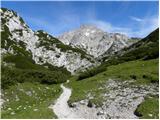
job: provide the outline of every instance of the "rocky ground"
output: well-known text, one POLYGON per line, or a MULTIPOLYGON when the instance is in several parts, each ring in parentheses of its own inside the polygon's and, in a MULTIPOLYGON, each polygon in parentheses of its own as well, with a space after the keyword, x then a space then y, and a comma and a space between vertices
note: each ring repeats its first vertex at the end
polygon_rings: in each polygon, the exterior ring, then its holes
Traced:
POLYGON ((0 90, 0 109, 1 109, 4 102, 5 102, 3 98, 2 100, 2 96, 3 96, 0 90))
POLYGON ((98 88, 101 89, 105 89, 109 92, 103 93, 103 95, 104 101, 102 106, 101 107, 97 107, 91 103, 90 104, 89 100, 82 100, 78 102, 73 103, 72 105, 73 107, 71 108, 73 112, 79 116, 80 116, 83 118, 93 118, 91 119, 97 118, 116 119, 120 118, 123 119, 127 118, 128 119, 133 119, 138 118, 134 113, 134 112, 139 104, 143 101, 145 96, 148 95, 158 95, 158 86, 152 85, 153 86, 142 85, 136 86, 138 85, 131 84, 135 81, 127 81, 119 82, 111 79, 107 81, 103 88, 98 88))
POLYGON ((62 119, 66 118, 64 119, 69 118, 80 118, 75 114, 73 114, 75 113, 71 111, 67 103, 67 100, 68 102, 70 95, 71 97, 71 89, 64 87, 62 83, 61 87, 63 90, 63 92, 57 100, 53 106, 52 104, 49 108, 53 109, 53 111, 57 116, 58 118, 62 119))

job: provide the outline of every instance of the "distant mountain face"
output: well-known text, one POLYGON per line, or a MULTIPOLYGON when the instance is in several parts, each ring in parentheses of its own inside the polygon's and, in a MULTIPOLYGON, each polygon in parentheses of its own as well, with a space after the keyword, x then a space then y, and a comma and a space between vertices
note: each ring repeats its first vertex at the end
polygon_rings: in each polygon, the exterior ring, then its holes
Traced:
POLYGON ((89 54, 95 57, 95 58, 100 56, 104 54, 104 53, 108 53, 108 55, 109 55, 115 52, 120 50, 125 47, 127 47, 133 43, 134 41, 130 38, 125 35, 117 33, 109 33, 105 32, 98 28, 94 26, 90 25, 82 25, 80 28, 69 32, 67 32, 58 37, 60 41, 62 41, 64 44, 74 46, 72 47, 77 47, 84 50, 85 51, 89 54))
POLYGON ((129 58, 125 60, 132 59, 141 59, 141 58, 145 60, 147 59, 151 59, 158 58, 159 56, 159 28, 158 28, 152 32, 147 36, 139 41, 133 44, 127 48, 123 49, 124 50, 119 51, 117 55, 123 58, 129 58))
POLYGON ((104 59, 103 61, 109 62, 115 64, 124 62, 134 60, 141 59, 145 60, 158 58, 159 56, 159 28, 157 28, 157 29, 150 33, 149 35, 137 42, 128 47, 124 48, 123 49, 119 51, 115 54, 106 58, 104 56, 103 60, 104 59))
POLYGON ((1 50, 2 56, 11 54, 14 55, 19 55, 23 56, 30 57, 38 64, 43 64, 47 63, 60 67, 64 66, 69 71, 73 73, 77 70, 86 68, 90 66, 95 62, 92 58, 91 56, 87 55, 84 51, 77 48, 72 48, 71 46, 65 45, 60 41, 52 36, 43 31, 39 31, 35 32, 29 28, 23 20, 16 12, 3 8, 1 10, 0 8, 1 18, 1 32, 2 38, 1 43, 1 50))

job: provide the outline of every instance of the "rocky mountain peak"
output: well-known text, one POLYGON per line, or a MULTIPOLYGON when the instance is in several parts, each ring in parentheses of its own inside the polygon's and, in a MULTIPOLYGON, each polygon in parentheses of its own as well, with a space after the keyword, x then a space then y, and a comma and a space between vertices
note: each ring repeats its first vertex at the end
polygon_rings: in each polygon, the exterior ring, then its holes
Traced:
POLYGON ((104 54, 107 53, 113 53, 121 49, 130 45, 131 43, 130 38, 125 35, 118 33, 108 33, 100 29, 93 25, 83 25, 79 27, 81 28, 76 29, 72 31, 67 32, 58 37, 64 44, 70 45, 74 47, 77 47, 84 50, 89 54, 95 57, 95 58, 104 54), (109 52, 108 51, 109 49, 109 52))
POLYGON ((17 30, 21 30, 27 28, 28 28, 28 27, 24 21, 17 13, 12 10, 9 10, 5 8, 1 8, 0 10, 1 18, 2 28, 5 24, 9 29, 11 31, 17 30))

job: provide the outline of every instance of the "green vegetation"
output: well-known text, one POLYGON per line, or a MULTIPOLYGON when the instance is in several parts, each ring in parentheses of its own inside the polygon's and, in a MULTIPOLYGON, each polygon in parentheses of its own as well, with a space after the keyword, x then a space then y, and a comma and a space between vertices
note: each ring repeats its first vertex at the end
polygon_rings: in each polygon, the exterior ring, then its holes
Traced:
POLYGON ((48 108, 53 102, 59 96, 61 92, 61 90, 58 83, 61 83, 66 81, 68 77, 72 74, 65 69, 66 68, 53 66, 48 63, 41 65, 35 64, 35 63, 31 58, 27 56, 17 55, 11 55, 11 54, 3 56, 2 60, 1 79, 1 84, 4 95, 3 99, 7 102, 4 103, 4 107, 2 110, 2 118, 34 118, 40 119, 41 118, 56 118, 52 110, 48 108), (27 91, 31 91, 33 95, 31 96, 26 95, 27 91), (20 100, 16 101, 15 97, 17 97, 17 95, 20 100), (23 91, 20 90, 23 89, 23 91))
POLYGON ((7 55, 3 57, 3 62, 6 62, 2 64, 2 77, 1 75, 2 80, 1 85, 2 83, 2 88, 7 88, 11 85, 13 85, 17 83, 30 82, 37 82, 47 84, 55 84, 63 82, 65 82, 68 77, 70 77, 71 74, 65 68, 61 67, 60 68, 58 67, 53 66, 47 63, 43 65, 34 64, 36 63, 31 59, 23 56, 13 55, 7 55), (7 64, 7 66, 3 65, 6 64, 7 64))
POLYGON ((9 89, 6 89, 3 91, 4 95, 3 100, 4 98, 5 102, 1 111, 1 117, 4 119, 45 119, 49 119, 56 118, 56 116, 54 114, 52 109, 48 108, 59 96, 61 94, 61 90, 59 86, 60 85, 47 85, 36 83, 29 83, 25 82, 27 83, 22 83, 12 86, 11 85, 9 89))
MULTIPOLYGON (((53 102, 60 95, 61 91, 59 84, 64 82, 71 77, 71 73, 67 71, 64 67, 59 67, 53 66, 48 63, 41 65, 36 64, 32 58, 31 52, 26 50, 26 44, 22 41, 16 42, 16 40, 11 40, 12 35, 9 30, 7 26, 4 24, 7 20, 2 19, 2 25, 3 31, 1 31, 1 47, 8 50, 13 48, 14 54, 7 54, 2 56, 2 66, 1 75, 2 97, 5 101, 1 113, 3 118, 17 118, 21 119, 28 118, 34 118, 38 119, 43 118, 56 118, 52 110, 48 108, 53 102)), ((112 56, 106 61, 106 58, 103 59, 104 63, 99 66, 86 71, 81 73, 77 76, 72 77, 70 83, 66 83, 69 87, 73 89, 69 104, 78 101, 85 99, 89 99, 88 107, 92 107, 93 103, 98 106, 102 106, 103 98, 102 94, 108 92, 107 89, 103 89, 104 85, 105 85, 107 80, 112 79, 119 81, 133 80, 135 85, 139 86, 144 84, 147 85, 153 84, 155 85, 159 83, 158 61, 159 49, 158 44, 159 46, 159 28, 145 38, 129 47, 125 48, 121 51, 112 56), (90 93, 93 97, 92 99, 88 98, 90 93)), ((73 52, 81 54, 81 58, 85 58, 93 62, 90 58, 90 56, 82 50, 77 48, 74 48, 68 45, 64 45, 61 41, 42 31, 39 31, 35 34, 39 36, 40 43, 36 45, 39 47, 44 46, 48 50, 54 50, 53 45, 54 45, 62 51, 65 52, 73 52)), ((158 97, 147 97, 143 103, 139 105, 135 112, 140 118, 158 118, 158 97)), ((24 33, 20 30, 15 30, 21 37, 24 33)), ((12 11, 15 16, 17 16, 17 12, 12 11)), ((19 18, 21 22, 24 23, 23 19, 19 18)), ((8 10, 3 8, 3 12, 4 11, 8 10)), ((57 59, 59 56, 57 54, 57 59)))
POLYGON ((18 83, 22 83, 27 82, 37 83, 38 81, 38 83, 49 84, 55 84, 65 82, 68 77, 65 73, 64 75, 63 72, 57 71, 38 70, 28 69, 29 70, 21 69, 5 67, 2 67, 2 73, 1 80, 2 80, 1 82, 2 88, 7 88, 12 85, 14 85, 18 83))
MULTIPOLYGON (((53 66, 51 64, 47 63, 40 65, 36 64, 32 58, 32 56, 31 52, 26 50, 26 45, 23 41, 19 41, 18 43, 13 40, 10 39, 11 34, 7 26, 4 26, 4 31, 1 32, 2 36, 2 41, 1 47, 7 50, 9 49, 13 49, 14 54, 10 54, 8 53, 2 56, 1 77, 1 84, 4 95, 3 99, 5 100, 4 106, 2 110, 2 118, 51 118, 56 118, 52 110, 48 108, 59 95, 60 95, 61 91, 60 86, 59 88, 59 83, 66 82, 67 78, 71 76, 71 74, 66 68, 53 66), (26 91, 30 91, 33 95, 34 96, 28 96, 26 91), (18 97, 19 99, 18 101, 14 98, 18 97), (23 89, 23 91, 19 90, 23 89)), ((19 32, 19 34, 23 33, 17 29, 15 32, 19 32)))
POLYGON ((84 72, 81 72, 77 79, 78 80, 82 80, 86 78, 91 77, 106 70, 108 68, 104 67, 98 67, 96 68, 97 67, 90 69, 84 72))
POLYGON ((16 29, 12 32, 15 32, 19 34, 20 36, 24 36, 23 35, 22 29, 16 29))
MULTIPOLYGON (((26 45, 23 41, 19 41, 19 43, 16 42, 16 40, 11 40, 10 38, 12 35, 9 30, 9 28, 5 25, 1 25, 4 27, 4 31, 1 31, 1 48, 4 48, 6 50, 13 49, 14 53, 18 55, 27 56, 31 57, 32 56, 30 52, 26 50, 26 45)), ((20 32, 22 35, 22 31, 20 30, 14 30, 20 32)))
POLYGON ((136 115, 141 118, 144 119, 158 119, 159 117, 159 98, 155 96, 156 97, 149 97, 145 98, 144 102, 141 103, 138 107, 135 112, 135 116, 136 115))
POLYGON ((16 45, 12 45, 13 47, 13 49, 16 54, 17 55, 10 54, 6 54, 2 56, 2 87, 5 88, 13 84, 15 84, 18 82, 29 82, 27 81, 33 82, 37 82, 51 84, 56 84, 62 82, 63 82, 71 75, 70 72, 68 72, 66 68, 60 67, 56 67, 46 63, 43 65, 39 65, 34 62, 34 60, 32 60, 32 54, 29 52, 25 50, 25 45, 23 42, 19 42, 19 47, 16 45), (5 64, 7 65, 4 65, 5 64))
POLYGON ((87 94, 90 93, 92 94, 94 98, 92 101, 96 104, 102 104, 100 103, 104 100, 103 99, 101 96, 102 93, 107 92, 102 89, 98 89, 98 88, 103 87, 108 79, 112 79, 121 81, 124 80, 132 80, 136 81, 134 83, 135 85, 150 84, 157 84, 159 81, 158 74, 158 59, 152 59, 154 60, 149 60, 145 61, 141 60, 127 62, 120 64, 107 67, 106 71, 100 73, 95 75, 95 76, 87 78, 83 80, 79 81, 77 81, 77 77, 72 78, 72 79, 68 86, 72 88, 73 90, 69 103, 76 102, 74 101, 79 101, 85 99, 87 94))
POLYGON ((11 54, 3 56, 3 61, 5 61, 7 63, 11 63, 15 64, 16 69, 17 68, 24 69, 43 69, 43 66, 36 64, 35 63, 31 58, 25 56, 17 55, 12 55, 11 54))
POLYGON ((11 45, 17 44, 14 42, 14 41, 9 39, 9 36, 12 36, 10 32, 8 27, 5 25, 1 26, 4 28, 4 31, 1 31, 1 47, 6 49, 7 51, 8 49, 11 45))
POLYGON ((9 9, 6 8, 0 8, 5 12, 9 9))
MULTIPOLYGON (((7 53, 2 55, 1 68, 1 76, 2 96, 5 101, 1 112, 2 116, 2 118, 31 118, 40 118, 56 118, 52 110, 48 108, 53 102, 59 96, 61 92, 61 90, 58 84, 64 82, 68 79, 67 78, 71 76, 71 74, 66 68, 62 67, 57 67, 52 65, 48 63, 41 65, 36 64, 34 60, 32 58, 32 54, 30 51, 26 50, 26 43, 20 40, 20 41, 14 40, 16 39, 10 39, 12 38, 12 34, 10 33, 9 28, 4 24, 8 21, 6 19, 2 19, 2 23, 1 40, 1 47, 9 51, 13 51, 13 55, 12 53, 7 53)), ((12 32, 15 32, 21 36, 23 36, 23 34, 22 30, 17 29, 12 32)), ((24 22, 22 18, 20 18, 21 24, 25 23, 24 22)), ((16 16, 18 15, 14 11, 10 11, 16 16)), ((48 43, 46 40, 46 46, 50 44, 50 40, 48 43)), ((58 40, 54 39, 55 43, 59 42, 58 40)), ((5 11, 8 9, 3 9, 1 10, 5 11)))
POLYGON ((46 33, 45 33, 41 30, 37 31, 37 34, 36 34, 39 38, 40 42, 39 45, 36 46, 39 47, 43 46, 47 49, 51 49, 49 48, 54 44, 60 44, 61 42, 57 39, 46 33))
POLYGON ((121 56, 120 56, 119 60, 122 61, 127 61, 139 59, 143 59, 146 60, 151 59, 158 58, 159 54, 159 29, 157 29, 154 31, 146 37, 138 42, 134 44, 129 47, 124 49, 124 50, 121 51, 125 53, 121 56))

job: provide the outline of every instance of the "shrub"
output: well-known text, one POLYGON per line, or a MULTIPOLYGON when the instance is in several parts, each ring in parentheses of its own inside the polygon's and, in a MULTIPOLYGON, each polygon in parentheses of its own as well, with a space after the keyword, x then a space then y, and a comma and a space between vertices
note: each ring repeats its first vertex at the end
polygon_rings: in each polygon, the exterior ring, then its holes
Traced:
POLYGON ((159 83, 159 79, 157 75, 156 75, 146 74, 148 75, 143 75, 142 78, 143 78, 150 81, 152 83, 159 83))
POLYGON ((8 87, 17 83, 30 82, 39 82, 45 84, 55 84, 65 82, 69 76, 68 75, 63 73, 60 71, 52 71, 42 70, 44 71, 40 70, 34 70, 30 69, 30 70, 14 68, 4 67, 2 67, 1 82, 2 88, 8 88, 8 87))
POLYGON ((136 80, 137 78, 137 76, 135 75, 130 75, 130 78, 136 80))
POLYGON ((87 106, 89 107, 93 107, 93 104, 91 100, 89 100, 87 106))
POLYGON ((79 74, 77 80, 82 80, 93 76, 106 70, 106 67, 104 66, 100 66, 102 67, 96 67, 86 71, 79 74))

